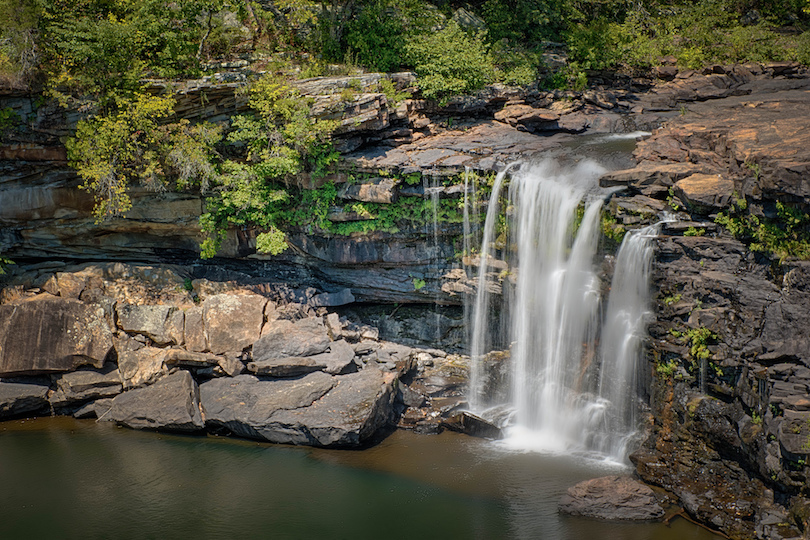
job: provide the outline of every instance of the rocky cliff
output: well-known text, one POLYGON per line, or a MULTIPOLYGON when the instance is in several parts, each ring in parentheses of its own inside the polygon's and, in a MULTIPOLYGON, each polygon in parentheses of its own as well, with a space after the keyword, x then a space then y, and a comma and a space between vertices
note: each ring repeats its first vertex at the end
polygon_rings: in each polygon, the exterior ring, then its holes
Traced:
MULTIPOLYGON (((601 155, 611 169, 600 184, 617 189, 607 207, 617 227, 634 228, 654 221, 665 210, 676 216, 659 237, 655 268, 656 320, 653 324, 642 391, 650 400, 649 436, 632 458, 641 479, 671 491, 691 516, 734 538, 787 538, 807 530, 807 455, 810 451, 810 348, 807 338, 810 266, 800 258, 810 200, 806 181, 810 159, 803 121, 810 115, 810 79, 799 65, 710 66, 702 72, 659 70, 659 80, 606 80, 600 89, 576 94, 494 86, 441 108, 417 99, 394 105, 373 88, 380 75, 301 81, 301 90, 315 98, 319 114, 341 120, 338 143, 346 158, 330 179, 338 184, 341 205, 329 211, 331 220, 364 220, 351 212, 351 200, 393 205, 404 196, 435 202, 461 200, 465 170, 484 176, 512 161, 552 152, 566 160, 588 153, 587 134, 653 130, 631 157, 621 152, 601 155), (342 88, 365 88, 348 104, 338 97, 342 88)), ((343 236, 314 231, 291 231, 291 251, 272 259, 255 254, 255 232, 232 230, 222 259, 196 263, 201 194, 134 192, 134 209, 126 218, 95 225, 90 214, 91 198, 79 189, 58 142, 77 115, 35 105, 29 96, 6 95, 0 105, 17 109, 31 120, 0 148, 0 252, 21 263, 0 297, 0 412, 5 416, 56 410, 105 417, 131 427, 226 432, 265 440, 330 446, 362 444, 392 422, 430 432, 463 402, 464 358, 379 340, 378 330, 344 316, 367 301, 390 304, 375 325, 395 335, 413 327, 413 319, 397 321, 395 303, 461 304, 474 286, 461 268, 460 223, 451 221, 343 236), (147 410, 154 401, 168 403, 163 411, 147 410), (74 268, 73 262, 102 261, 74 268), (107 261, 145 262, 124 266, 107 261)), ((190 118, 221 119, 245 106, 233 93, 238 83, 197 82, 178 89, 178 114, 190 118)), ((414 342, 460 347, 464 332, 457 314, 450 338, 414 329, 414 342)), ((408 74, 393 76, 402 89, 413 82, 408 74)), ((319 180, 301 178, 302 186, 316 188, 319 180)))

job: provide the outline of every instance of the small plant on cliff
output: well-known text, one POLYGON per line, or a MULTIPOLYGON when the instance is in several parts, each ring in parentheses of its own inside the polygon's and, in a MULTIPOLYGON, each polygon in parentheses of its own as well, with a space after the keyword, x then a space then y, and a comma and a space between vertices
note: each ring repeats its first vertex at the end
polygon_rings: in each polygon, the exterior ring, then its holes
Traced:
POLYGON ((427 282, 423 279, 419 278, 414 278, 413 281, 414 291, 418 291, 425 287, 426 283, 427 282))
POLYGON ((801 259, 810 259, 810 216, 798 208, 779 201, 775 203, 777 219, 761 217, 751 213, 745 198, 737 198, 726 212, 719 213, 715 220, 737 238, 747 243, 752 251, 764 252, 776 257, 781 261, 789 257, 795 257, 801 259))
POLYGON ((718 336, 705 327, 699 327, 687 330, 682 336, 689 347, 689 353, 692 360, 693 366, 709 359, 711 355, 707 345, 718 336))
POLYGON ((706 231, 705 228, 702 228, 698 229, 692 226, 691 226, 685 230, 683 234, 685 236, 701 236, 705 235, 706 231))
POLYGON ((4 257, 0 256, 0 276, 5 275, 8 271, 7 267, 10 265, 16 264, 12 260, 4 257))

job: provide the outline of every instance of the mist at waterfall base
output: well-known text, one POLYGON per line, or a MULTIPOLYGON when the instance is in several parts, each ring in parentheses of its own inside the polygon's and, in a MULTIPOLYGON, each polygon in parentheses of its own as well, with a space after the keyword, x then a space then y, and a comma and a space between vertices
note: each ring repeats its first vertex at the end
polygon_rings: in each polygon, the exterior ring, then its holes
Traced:
POLYGON ((572 453, 626 463, 628 449, 636 441, 638 380, 637 373, 649 316, 649 277, 657 226, 627 232, 615 258, 615 269, 607 298, 603 302, 603 284, 596 270, 602 205, 608 193, 598 187, 598 179, 606 170, 590 159, 566 167, 551 158, 535 163, 526 163, 504 170, 494 181, 487 209, 477 263, 477 293, 471 308, 470 354, 471 358, 469 398, 471 410, 506 427, 505 446, 555 453, 572 453), (494 361, 489 351, 506 350, 494 361), (499 283, 501 291, 493 290, 493 283, 499 283))

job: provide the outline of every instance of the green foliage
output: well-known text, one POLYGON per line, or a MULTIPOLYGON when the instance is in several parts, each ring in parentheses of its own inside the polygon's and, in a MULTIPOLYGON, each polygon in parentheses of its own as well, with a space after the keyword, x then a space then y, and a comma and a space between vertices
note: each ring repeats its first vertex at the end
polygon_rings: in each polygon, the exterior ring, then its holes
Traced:
POLYGON ((751 250, 766 253, 777 258, 781 261, 787 258, 793 257, 805 260, 810 259, 810 217, 799 209, 779 201, 775 203, 777 219, 771 219, 750 213, 745 199, 737 199, 727 211, 719 213, 714 221, 728 230, 732 235, 748 244, 751 250))
POLYGON ((395 107, 402 101, 411 97, 410 93, 406 91, 397 91, 394 84, 390 79, 384 78, 378 84, 378 91, 386 95, 387 100, 389 107, 395 107))
POLYGON ((692 226, 690 226, 684 231, 683 235, 686 236, 701 236, 705 235, 706 231, 705 228, 702 228, 698 229, 692 226))
POLYGON ((708 359, 711 354, 708 348, 708 343, 718 337, 706 327, 688 329, 684 335, 686 343, 690 346, 690 357, 695 361, 703 361, 708 359))
POLYGON ((81 187, 94 193, 96 202, 94 213, 97 221, 123 216, 132 206, 128 191, 131 184, 140 184, 155 190, 164 190, 173 180, 179 188, 197 184, 205 186, 215 174, 211 164, 214 154, 214 146, 221 137, 221 128, 205 123, 192 126, 185 119, 172 123, 162 123, 172 115, 174 103, 172 98, 141 94, 132 101, 122 102, 119 112, 106 116, 99 116, 78 122, 75 135, 66 142, 69 161, 83 180, 81 187))
MULTIPOLYGON (((289 215, 290 196, 288 187, 299 173, 308 172, 314 176, 323 175, 329 167, 339 159, 339 154, 331 147, 331 133, 337 126, 337 122, 316 120, 310 117, 311 101, 274 75, 268 74, 254 83, 248 91, 251 114, 234 117, 227 140, 244 148, 243 160, 229 160, 224 162, 212 196, 207 199, 206 211, 201 217, 200 222, 206 237, 201 245, 202 258, 210 258, 215 254, 224 238, 224 231, 230 226, 257 226, 265 231, 257 236, 257 248, 262 252, 277 254, 286 249, 286 239, 278 224, 286 220, 300 225, 304 221, 301 216, 289 215)), ((326 184, 332 188, 329 193, 319 190, 304 190, 301 205, 316 225, 325 224, 329 201, 334 199, 334 185, 326 184)))
POLYGON ((621 243, 627 231, 624 226, 619 224, 614 216, 607 211, 603 211, 601 219, 601 228, 603 235, 614 247, 618 247, 621 243))
POLYGON ((0 109, 0 139, 6 135, 10 131, 20 124, 21 120, 20 116, 11 108, 9 107, 0 109))
POLYGON ((0 276, 2 276, 6 274, 8 270, 7 268, 10 264, 11 265, 15 264, 15 262, 5 257, 0 256, 0 276))
POLYGON ((680 301, 682 297, 682 293, 679 293, 674 295, 665 297, 662 302, 667 306, 669 306, 676 303, 680 301))
POLYGON ((453 21, 449 21, 444 28, 432 34, 409 36, 404 47, 408 62, 413 65, 419 78, 417 83, 424 97, 445 102, 454 95, 465 94, 476 91, 495 78, 495 69, 485 44, 486 35, 481 33, 474 35, 468 34, 453 21))
POLYGON ((34 70, 39 60, 39 53, 36 41, 37 28, 39 19, 38 12, 38 3, 34 0, 0 0, 0 18, 3 22, 0 26, 0 82, 12 88, 23 88, 31 82, 34 70))
POLYGON ((418 291, 425 287, 426 283, 427 282, 423 279, 419 278, 414 278, 413 281, 414 291, 418 291))
POLYGON ((663 379, 671 379, 678 370, 679 365, 676 359, 672 358, 668 362, 664 363, 658 363, 655 369, 656 373, 663 379))

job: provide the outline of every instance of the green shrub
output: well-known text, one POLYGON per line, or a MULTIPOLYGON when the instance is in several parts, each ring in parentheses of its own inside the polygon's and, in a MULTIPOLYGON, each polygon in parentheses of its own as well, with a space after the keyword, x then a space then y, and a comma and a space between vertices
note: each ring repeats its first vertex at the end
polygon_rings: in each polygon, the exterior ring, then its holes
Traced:
POLYGON ((409 36, 406 41, 405 50, 408 61, 413 65, 418 76, 418 85, 424 97, 445 102, 454 95, 467 94, 482 88, 485 84, 494 80, 495 70, 485 44, 486 35, 480 33, 475 35, 467 34, 452 20, 444 28, 432 34, 409 36))

